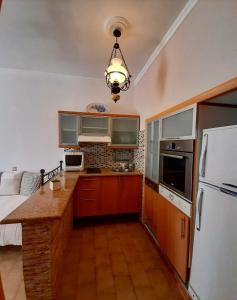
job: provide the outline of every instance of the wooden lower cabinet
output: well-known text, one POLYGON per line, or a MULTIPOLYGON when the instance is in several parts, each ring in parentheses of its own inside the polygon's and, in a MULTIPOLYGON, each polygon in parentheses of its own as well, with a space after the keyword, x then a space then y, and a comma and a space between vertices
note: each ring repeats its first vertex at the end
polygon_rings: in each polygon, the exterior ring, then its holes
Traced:
POLYGON ((186 215, 158 193, 145 184, 144 191, 144 212, 143 210, 144 221, 150 228, 153 232, 159 244, 162 251, 168 258, 184 282, 187 280, 188 260, 189 234, 190 220, 186 215))
POLYGON ((188 217, 177 208, 173 205, 167 201, 168 220, 167 251, 167 255, 170 261, 173 265, 177 271, 184 282, 185 282, 187 278, 188 260, 189 233, 189 225, 190 221, 188 217))
POLYGON ((99 200, 100 182, 100 178, 98 177, 81 177, 79 180, 76 193, 75 192, 74 205, 74 216, 79 217, 90 216, 94 216, 98 214, 99 210, 99 200))
POLYGON ((156 211, 156 207, 155 203, 156 199, 156 195, 157 193, 150 187, 146 185, 145 184, 144 195, 144 206, 143 217, 145 222, 150 229, 155 234, 157 223, 156 217, 157 219, 156 211))
POLYGON ((117 213, 119 204, 119 195, 120 191, 119 182, 119 177, 115 176, 114 177, 110 176, 112 177, 101 177, 100 180, 101 187, 100 194, 100 208, 98 214, 105 215, 113 214, 117 213))
POLYGON ((156 217, 157 221, 156 230, 156 237, 159 243, 161 248, 165 254, 167 254, 168 244, 169 229, 168 228, 168 201, 163 197, 160 194, 156 193, 156 217))
POLYGON ((141 206, 142 184, 142 176, 120 176, 119 179, 119 199, 118 203, 119 205, 118 209, 120 213, 133 213, 140 212, 141 210, 141 206))
POLYGON ((131 213, 137 213, 141 211, 142 180, 142 176, 130 175, 132 176, 109 176, 81 177, 79 180, 76 195, 74 202, 74 217, 78 217, 93 216, 114 214, 131 213))

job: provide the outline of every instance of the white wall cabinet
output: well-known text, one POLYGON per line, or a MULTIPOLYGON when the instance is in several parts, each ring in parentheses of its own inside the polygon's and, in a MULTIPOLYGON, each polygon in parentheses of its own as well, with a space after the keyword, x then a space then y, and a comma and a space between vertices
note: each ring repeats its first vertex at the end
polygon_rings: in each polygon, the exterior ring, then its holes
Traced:
POLYGON ((115 115, 92 115, 84 113, 76 112, 59 111, 59 147, 65 148, 70 146, 75 147, 79 147, 78 142, 78 135, 97 136, 111 136, 112 143, 109 145, 115 148, 123 148, 125 149, 138 147, 139 129, 140 123, 139 116, 135 115, 134 116, 126 115, 115 115))
POLYGON ((79 127, 78 116, 74 114, 60 114, 59 117, 59 144, 63 146, 77 146, 78 144, 78 137, 79 127))
POLYGON ((149 123, 147 123, 147 129, 146 150, 146 169, 145 173, 146 177, 153 181, 153 182, 158 183, 159 175, 159 151, 160 133, 159 135, 160 129, 160 123, 159 119, 149 123))
POLYGON ((109 129, 109 117, 105 116, 80 116, 80 134, 83 135, 88 135, 105 136, 110 134, 109 129))
POLYGON ((196 137, 196 114, 197 108, 196 104, 176 112, 161 119, 161 140, 174 139, 195 139, 196 137))
POLYGON ((112 141, 111 145, 114 146, 126 146, 137 147, 138 145, 139 124, 139 118, 119 117, 115 117, 111 118, 111 135, 112 141))

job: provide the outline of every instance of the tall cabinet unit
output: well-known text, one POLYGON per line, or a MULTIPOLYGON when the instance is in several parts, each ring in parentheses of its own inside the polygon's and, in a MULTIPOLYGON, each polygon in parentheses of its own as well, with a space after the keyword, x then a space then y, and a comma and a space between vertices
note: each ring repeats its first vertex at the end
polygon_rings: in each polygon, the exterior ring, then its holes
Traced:
POLYGON ((155 183, 158 183, 159 175, 158 177, 159 171, 158 173, 159 167, 159 140, 160 142, 159 134, 160 124, 159 120, 155 120, 154 122, 147 123, 147 130, 146 151, 146 169, 145 173, 146 177, 155 183))

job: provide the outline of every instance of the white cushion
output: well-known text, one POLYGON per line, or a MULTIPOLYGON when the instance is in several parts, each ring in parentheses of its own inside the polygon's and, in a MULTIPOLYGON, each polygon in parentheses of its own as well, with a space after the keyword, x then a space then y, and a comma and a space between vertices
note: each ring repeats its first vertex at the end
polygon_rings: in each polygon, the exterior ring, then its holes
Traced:
POLYGON ((20 190, 20 186, 23 172, 3 172, 1 178, 0 191, 0 195, 14 195, 19 194, 20 190))

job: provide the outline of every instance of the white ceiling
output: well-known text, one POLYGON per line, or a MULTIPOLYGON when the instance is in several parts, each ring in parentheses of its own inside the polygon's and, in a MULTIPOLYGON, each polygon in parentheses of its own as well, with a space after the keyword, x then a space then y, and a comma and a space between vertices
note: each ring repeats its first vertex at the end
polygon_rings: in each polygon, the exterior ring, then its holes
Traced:
POLYGON ((135 78, 164 35, 186 4, 188 0, 122 0, 118 1, 112 0, 4 0, 0 20, 0 67, 34 70, 53 73, 67 74, 87 77, 102 78, 112 50, 114 39, 105 33, 103 28, 105 20, 116 15, 124 17, 129 21, 130 27, 127 36, 120 39, 120 44, 130 71, 135 78))

